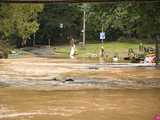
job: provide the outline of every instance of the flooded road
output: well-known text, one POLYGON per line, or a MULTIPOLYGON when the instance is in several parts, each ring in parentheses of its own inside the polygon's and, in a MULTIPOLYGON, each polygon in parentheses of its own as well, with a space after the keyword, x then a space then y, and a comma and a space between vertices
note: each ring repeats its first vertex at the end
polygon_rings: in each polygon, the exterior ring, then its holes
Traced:
POLYGON ((149 65, 146 67, 135 64, 120 64, 114 65, 108 64, 82 63, 77 60, 70 61, 61 59, 57 60, 53 59, 35 58, 25 58, 21 59, 15 59, 1 60, 0 63, 0 120, 153 120, 154 116, 160 113, 160 69, 149 65))
POLYGON ((0 61, 0 87, 5 87, 35 90, 59 90, 63 89, 67 90, 82 89, 92 88, 107 89, 112 88, 116 89, 123 88, 144 89, 149 88, 160 88, 160 69, 152 66, 154 65, 135 64, 110 64, 88 63, 84 63, 78 60, 60 59, 55 59, 39 58, 35 57, 33 58, 10 59, 0 61))
POLYGON ((0 120, 58 120, 153 120, 153 118, 156 114, 160 113, 160 89, 136 90, 96 90, 64 91, 30 91, 22 90, 8 89, 0 88, 0 120))

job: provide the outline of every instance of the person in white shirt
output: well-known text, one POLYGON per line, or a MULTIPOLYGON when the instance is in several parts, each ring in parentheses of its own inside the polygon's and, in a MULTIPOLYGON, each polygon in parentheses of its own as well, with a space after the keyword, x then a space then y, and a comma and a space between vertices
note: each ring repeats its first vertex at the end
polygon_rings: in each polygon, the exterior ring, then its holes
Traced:
POLYGON ((114 56, 112 59, 113 62, 118 62, 118 60, 119 60, 117 56, 114 56))
POLYGON ((75 58, 76 47, 74 42, 76 41, 72 38, 70 42, 71 46, 70 53, 70 58, 73 59, 75 58))

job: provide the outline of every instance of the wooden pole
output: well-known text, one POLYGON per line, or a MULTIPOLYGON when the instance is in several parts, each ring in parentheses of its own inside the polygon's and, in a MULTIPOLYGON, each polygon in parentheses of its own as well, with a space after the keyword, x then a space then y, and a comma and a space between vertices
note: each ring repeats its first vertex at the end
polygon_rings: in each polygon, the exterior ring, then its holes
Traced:
MULTIPOLYGON (((104 32, 103 23, 102 25, 102 32, 104 32)), ((104 40, 102 39, 101 43, 102 41, 102 48, 103 46, 104 40)))

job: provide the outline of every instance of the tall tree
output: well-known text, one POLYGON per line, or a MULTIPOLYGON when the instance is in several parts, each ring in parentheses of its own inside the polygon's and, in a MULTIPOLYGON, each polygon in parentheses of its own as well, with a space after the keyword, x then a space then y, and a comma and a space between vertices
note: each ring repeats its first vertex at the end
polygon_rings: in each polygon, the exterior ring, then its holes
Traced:
POLYGON ((89 16, 88 23, 87 25, 91 28, 89 29, 95 32, 95 33, 101 31, 103 25, 104 32, 105 31, 109 32, 108 33, 108 35, 114 32, 122 33, 122 35, 126 35, 132 37, 142 37, 151 36, 158 32, 160 28, 159 26, 160 24, 160 2, 153 3, 139 2, 118 2, 120 3, 112 4, 96 4, 91 6, 91 10, 89 16))
POLYGON ((63 40, 63 42, 68 38, 66 37, 71 35, 77 37, 78 37, 80 33, 81 22, 80 21, 81 19, 80 12, 77 8, 76 5, 70 4, 46 4, 43 12, 40 16, 40 23, 41 23, 39 32, 38 33, 42 40, 46 40, 46 42, 48 38, 49 39, 53 40, 53 38, 56 42, 60 42, 60 40, 63 40), (63 25, 63 27, 60 26, 63 25))
POLYGON ((39 4, 34 4, 36 5, 30 4, 1 4, 0 9, 0 31, 4 36, 8 38, 9 37, 14 34, 15 35, 21 39, 21 44, 22 46, 25 45, 28 38, 39 29, 39 22, 38 24, 37 19, 38 13, 42 11, 43 9, 43 5, 39 4))

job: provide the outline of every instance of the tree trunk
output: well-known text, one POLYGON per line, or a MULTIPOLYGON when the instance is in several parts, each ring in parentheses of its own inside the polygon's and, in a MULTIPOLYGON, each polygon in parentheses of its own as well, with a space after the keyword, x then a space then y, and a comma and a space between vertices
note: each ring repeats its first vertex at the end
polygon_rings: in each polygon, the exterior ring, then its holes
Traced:
POLYGON ((155 40, 156 42, 155 41, 156 54, 156 66, 160 65, 159 64, 159 56, 160 58, 159 53, 159 35, 157 35, 155 40))
POLYGON ((33 40, 33 47, 34 47, 36 43, 35 40, 35 32, 33 36, 34 37, 33 40))
POLYGON ((23 37, 21 43, 21 47, 27 46, 26 45, 26 39, 24 38, 23 37))

